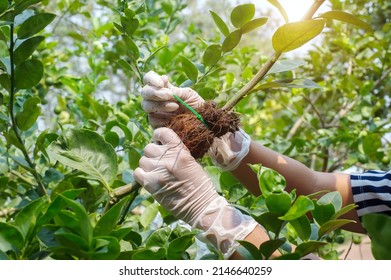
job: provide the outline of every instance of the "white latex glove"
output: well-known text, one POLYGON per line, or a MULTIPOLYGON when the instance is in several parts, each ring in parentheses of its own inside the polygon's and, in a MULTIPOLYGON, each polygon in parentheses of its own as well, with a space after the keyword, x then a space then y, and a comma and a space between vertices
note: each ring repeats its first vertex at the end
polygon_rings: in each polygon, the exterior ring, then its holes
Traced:
POLYGON ((254 219, 243 214, 231 205, 221 196, 217 193, 209 176, 195 160, 176 134, 170 128, 159 128, 154 131, 153 137, 154 143, 146 146, 144 152, 144 156, 140 159, 139 166, 134 172, 135 179, 149 191, 160 204, 178 218, 205 232, 198 237, 211 243, 224 254, 224 258, 229 258, 239 244, 234 240, 243 240, 257 225, 254 219))
POLYGON ((141 94, 143 98, 142 105, 143 110, 147 112, 151 126, 154 128, 164 126, 170 118, 174 115, 182 113, 187 109, 175 99, 174 100, 173 94, 175 94, 193 108, 196 109, 202 105, 205 101, 199 94, 190 88, 181 88, 171 85, 167 76, 161 76, 154 72, 151 71, 144 75, 144 83, 145 85, 142 89, 141 94))
POLYGON ((221 169, 227 171, 231 171, 236 169, 239 165, 245 156, 248 154, 251 141, 250 136, 241 129, 233 133, 228 133, 220 138, 215 138, 213 143, 209 150, 208 149, 208 154, 211 158, 213 163, 221 169))

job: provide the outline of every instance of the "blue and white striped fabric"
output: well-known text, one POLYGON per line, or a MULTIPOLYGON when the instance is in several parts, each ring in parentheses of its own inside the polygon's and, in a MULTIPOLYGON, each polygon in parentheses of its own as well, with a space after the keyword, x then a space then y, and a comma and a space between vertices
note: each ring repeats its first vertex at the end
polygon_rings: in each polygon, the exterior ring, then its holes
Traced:
POLYGON ((350 174, 353 195, 353 199, 357 207, 357 212, 360 218, 364 215, 371 213, 383 213, 391 216, 391 170, 387 172, 383 171, 368 171, 364 173, 358 174, 350 174))

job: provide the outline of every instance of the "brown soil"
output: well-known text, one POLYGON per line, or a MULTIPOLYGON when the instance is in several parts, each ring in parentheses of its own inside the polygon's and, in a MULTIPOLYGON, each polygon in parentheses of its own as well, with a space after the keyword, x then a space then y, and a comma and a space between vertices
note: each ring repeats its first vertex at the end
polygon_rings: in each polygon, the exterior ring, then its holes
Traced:
POLYGON ((189 150, 194 158, 198 159, 202 158, 212 144, 215 137, 221 137, 227 133, 238 131, 240 119, 236 113, 218 108, 216 106, 213 102, 206 102, 203 106, 197 109, 197 111, 202 117, 206 123, 207 126, 196 117, 192 112, 188 112, 174 116, 167 126, 175 131, 189 150))

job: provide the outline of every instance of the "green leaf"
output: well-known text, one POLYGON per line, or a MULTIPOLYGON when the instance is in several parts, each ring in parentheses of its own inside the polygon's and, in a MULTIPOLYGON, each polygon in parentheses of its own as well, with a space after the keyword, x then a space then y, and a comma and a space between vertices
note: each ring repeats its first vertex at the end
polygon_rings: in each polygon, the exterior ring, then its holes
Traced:
POLYGON ((20 251, 23 247, 25 243, 24 244, 24 239, 21 232, 14 226, 8 223, 0 222, 0 250, 4 252, 15 249, 20 251))
POLYGON ((152 232, 152 234, 150 235, 145 243, 146 246, 149 247, 164 247, 166 244, 171 233, 171 229, 168 227, 162 227, 152 232))
POLYGON ((307 65, 307 62, 303 60, 288 60, 284 59, 286 60, 278 60, 272 67, 268 72, 268 74, 278 73, 290 71, 294 70, 302 66, 307 65))
POLYGON ((71 189, 62 192, 60 196, 60 194, 51 202, 44 215, 40 217, 37 221, 37 225, 38 223, 41 227, 42 226, 50 222, 50 220, 54 218, 59 212, 67 206, 67 204, 64 200, 64 197, 70 199, 74 199, 80 195, 86 189, 71 189))
POLYGON ((266 212, 257 217, 258 216, 254 216, 254 219, 260 224, 268 231, 272 232, 275 234, 279 233, 284 223, 285 222, 278 218, 281 216, 278 213, 266 212))
POLYGON ((313 210, 314 208, 314 204, 312 200, 305 196, 299 196, 287 213, 283 216, 279 218, 287 221, 291 221, 296 219, 304 215, 308 212, 313 210))
POLYGON ((55 238, 57 242, 61 245, 70 249, 75 251, 79 251, 77 256, 79 256, 79 257, 83 254, 82 251, 89 251, 90 247, 88 243, 85 239, 78 235, 73 233, 67 232, 64 228, 60 228, 59 230, 55 232, 55 238))
POLYGON ((39 83, 43 75, 44 71, 44 67, 41 61, 33 59, 24 62, 19 65, 15 68, 15 87, 18 89, 29 89, 33 87, 39 83))
POLYGON ((286 186, 286 182, 283 176, 274 170, 260 165, 250 165, 250 166, 254 172, 256 172, 259 184, 260 189, 262 194, 265 198, 273 193, 282 193, 286 186))
POLYGON ((320 226, 324 224, 326 222, 330 220, 335 213, 335 209, 333 205, 331 203, 327 204, 321 204, 315 203, 315 207, 312 213, 314 218, 316 221, 320 226))
POLYGON ((20 14, 26 9, 30 6, 34 4, 36 4, 42 1, 43 0, 16 0, 14 1, 16 4, 14 13, 15 15, 20 14))
POLYGON ((391 233, 391 217, 387 215, 378 213, 370 213, 372 214, 367 214, 362 217, 363 226, 367 232, 371 239, 371 243, 372 251, 374 258, 380 260, 391 260, 391 237, 390 239, 391 233))
POLYGON ((180 58, 183 70, 188 78, 194 83, 197 79, 198 75, 198 70, 195 64, 185 57, 181 55, 180 58))
POLYGON ((297 253, 301 255, 301 257, 305 256, 315 251, 319 248, 324 246, 328 244, 329 243, 317 241, 308 241, 300 244, 296 247, 295 253, 297 253))
POLYGON ((272 239, 274 240, 269 240, 265 242, 262 243, 259 248, 263 256, 267 259, 269 259, 275 251, 281 247, 285 242, 285 240, 283 239, 272 239))
POLYGON ((120 20, 121 20, 121 24, 124 32, 128 35, 131 36, 137 29, 139 25, 139 21, 135 18, 129 18, 122 16, 120 20))
POLYGON ((42 211, 45 206, 47 202, 47 197, 42 197, 33 201, 29 204, 22 208, 20 212, 15 216, 15 222, 14 224, 21 234, 26 242, 30 240, 30 236, 36 226, 38 218, 42 215, 42 211))
POLYGON ((321 33, 325 25, 325 20, 305 20, 303 21, 288 23, 283 25, 277 29, 272 38, 273 49, 277 52, 287 52, 291 51, 300 47, 321 33))
POLYGON ((121 249, 119 242, 115 237, 107 236, 103 236, 105 237, 94 238, 93 242, 95 243, 95 250, 92 255, 91 258, 93 260, 113 260, 117 258, 119 256, 121 249))
POLYGON ((365 30, 370 32, 373 31, 371 25, 361 20, 355 16, 351 14, 341 11, 329 11, 324 13, 319 16, 320 18, 336 20, 342 21, 359 27, 365 30))
POLYGON ((160 260, 164 258, 166 254, 166 250, 163 248, 157 248, 155 249, 143 249, 138 252, 134 253, 132 257, 132 260, 160 260))
POLYGON ((280 4, 278 0, 266 0, 270 3, 277 8, 283 17, 285 22, 288 23, 289 21, 288 16, 285 10, 281 4, 280 4))
POLYGON ((19 28, 17 34, 19 39, 24 39, 32 36, 44 29, 45 27, 53 21, 56 16, 56 15, 49 13, 41 13, 34 15, 27 19, 19 28))
POLYGON ((4 73, 0 75, 0 85, 9 92, 11 91, 11 84, 10 77, 9 75, 4 73))
POLYGON ((266 198, 266 205, 268 208, 270 212, 275 212, 281 214, 279 215, 284 215, 289 209, 291 205, 291 199, 289 194, 285 193, 279 193, 275 194, 272 194, 267 197, 266 198))
POLYGON ((116 226, 123 209, 123 208, 128 200, 128 197, 125 197, 118 202, 99 219, 93 231, 93 235, 96 236, 105 236, 110 235, 113 230, 114 230, 116 226))
POLYGON ((209 67, 216 65, 219 60, 221 57, 222 53, 222 49, 221 45, 217 44, 213 44, 209 46, 208 47, 205 51, 203 57, 203 62, 204 66, 209 67))
POLYGON ((333 191, 335 192, 331 192, 324 195, 317 201, 317 204, 322 205, 326 205, 331 203, 334 207, 335 211, 339 211, 341 209, 342 203, 342 198, 339 192, 337 191, 333 191))
POLYGON ((241 240, 236 241, 247 250, 250 254, 252 258, 252 259, 257 260, 263 260, 262 255, 259 249, 253 244, 247 241, 241 240))
POLYGON ((118 169, 117 156, 112 146, 103 139, 103 137, 95 132, 85 129, 75 129, 67 132, 65 136, 65 143, 53 143, 48 147, 48 151, 50 158, 70 167, 81 171, 85 173, 87 177, 99 181, 109 190, 116 177, 118 169))
POLYGON ((35 124, 37 120, 41 113, 41 108, 40 106, 41 102, 39 98, 35 96, 26 100, 23 106, 23 110, 22 111, 17 113, 16 117, 16 121, 17 125, 20 129, 25 131, 27 130, 35 124))
POLYGON ((140 58, 140 52, 138 47, 134 41, 128 36, 127 35, 123 35, 123 39, 125 43, 128 50, 128 52, 131 58, 135 61, 140 58))
POLYGON ((219 15, 218 15, 214 12, 211 10, 209 11, 212 16, 213 20, 220 31, 224 36, 228 36, 229 32, 230 33, 228 28, 225 22, 221 19, 219 15))
POLYGON ((327 234, 349 223, 355 222, 352 220, 343 219, 339 219, 337 220, 331 220, 324 223, 319 229, 318 234, 318 238, 320 238, 326 234, 327 234))
POLYGON ((0 14, 1 14, 6 11, 9 5, 8 0, 0 0, 0 14))
POLYGON ((140 222, 143 227, 148 227, 150 224, 154 219, 158 213, 158 211, 159 205, 156 203, 152 203, 154 204, 149 205, 143 212, 140 217, 140 222))
POLYGON ((350 204, 342 208, 334 214, 331 218, 332 220, 333 218, 333 220, 338 218, 343 215, 351 211, 357 207, 356 204, 350 204))
POLYGON ((141 153, 137 149, 133 147, 129 147, 128 154, 129 164, 130 168, 134 170, 138 167, 140 158, 141 158, 141 153))
POLYGON ((224 52, 228 52, 235 48, 239 43, 241 39, 242 33, 243 32, 239 29, 237 29, 229 34, 224 40, 222 46, 222 51, 224 52))
POLYGON ((92 226, 87 212, 86 210, 81 204, 62 195, 60 195, 65 203, 72 209, 75 216, 79 222, 80 236, 85 240, 87 244, 91 244, 93 234, 92 230, 92 226))
POLYGON ((258 19, 254 19, 244 24, 241 28, 242 34, 248 33, 249 32, 264 25, 268 20, 268 18, 256 18, 258 19))
POLYGON ((169 260, 173 260, 184 259, 183 256, 185 252, 194 242, 195 237, 193 236, 196 234, 187 234, 177 238, 170 242, 170 243, 167 250, 167 259, 169 260))
POLYGON ((272 82, 264 83, 254 89, 257 90, 261 90, 279 87, 296 88, 310 88, 308 89, 314 88, 321 89, 321 87, 316 83, 308 79, 284 79, 286 80, 281 80, 272 82))
POLYGON ((255 5, 253 4, 241 4, 243 5, 236 6, 232 11, 230 17, 232 24, 237 28, 241 28, 244 24, 248 22, 254 17, 255 13, 255 5))
POLYGON ((298 218, 289 222, 294 228, 296 231, 299 237, 304 241, 308 240, 310 238, 311 232, 311 226, 309 221, 307 217, 306 216, 302 216, 298 218))
POLYGON ((371 133, 373 134, 369 134, 364 138, 363 143, 363 149, 366 155, 370 156, 374 156, 377 152, 378 149, 382 147, 381 137, 380 135, 376 133, 371 133))
POLYGON ((22 42, 16 49, 14 53, 14 61, 15 65, 19 65, 31 56, 45 38, 46 37, 41 36, 37 36, 28 39, 22 42))

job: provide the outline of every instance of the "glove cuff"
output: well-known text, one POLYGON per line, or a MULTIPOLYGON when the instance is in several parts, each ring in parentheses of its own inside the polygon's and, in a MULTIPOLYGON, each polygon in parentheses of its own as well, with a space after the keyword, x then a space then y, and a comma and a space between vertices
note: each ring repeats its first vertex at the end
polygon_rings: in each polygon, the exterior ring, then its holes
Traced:
POLYGON ((210 243, 221 252, 223 253, 224 259, 228 259, 240 245, 236 240, 243 240, 246 236, 252 232, 257 225, 256 221, 251 217, 243 214, 237 209, 231 205, 222 197, 218 199, 214 200, 206 209, 195 223, 195 226, 205 231, 197 236, 198 239, 206 243, 210 243))
POLYGON ((248 154, 251 141, 251 139, 249 135, 241 129, 240 129, 234 133, 228 133, 222 137, 214 139, 214 141, 208 152, 208 154, 211 158, 214 165, 218 166, 222 170, 227 171, 231 171, 237 168, 245 156, 248 154))

